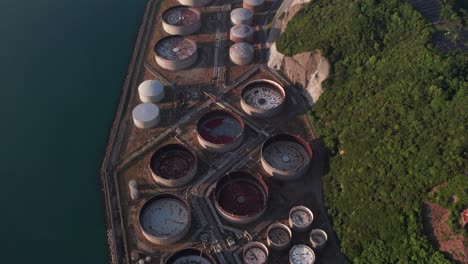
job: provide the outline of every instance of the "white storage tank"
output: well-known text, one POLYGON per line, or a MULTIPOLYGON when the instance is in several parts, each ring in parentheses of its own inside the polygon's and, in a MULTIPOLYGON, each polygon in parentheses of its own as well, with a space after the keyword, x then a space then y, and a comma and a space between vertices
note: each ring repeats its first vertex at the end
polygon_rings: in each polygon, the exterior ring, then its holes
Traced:
POLYGON ((252 13, 259 12, 263 11, 264 7, 264 0, 243 0, 243 8, 249 9, 252 13))
POLYGON ((155 127, 159 124, 160 120, 160 111, 159 107, 154 104, 150 103, 144 103, 136 106, 133 110, 132 115, 135 126, 142 129, 155 127))
POLYGON ((157 103, 163 100, 165 94, 164 91, 164 87, 162 83, 158 80, 146 80, 140 84, 138 88, 139 96, 140 100, 145 103, 157 103))
POLYGON ((231 47, 229 51, 231 61, 235 64, 240 65, 245 65, 249 64, 253 61, 254 55, 254 49, 252 45, 248 43, 242 42, 241 43, 237 43, 231 46, 231 47))
POLYGON ((253 15, 251 11, 245 8, 237 8, 232 11, 230 17, 231 17, 231 21, 233 25, 244 24, 249 25, 251 24, 253 19, 253 15))
POLYGON ((243 24, 239 24, 232 27, 230 31, 230 40, 236 43, 243 42, 251 43, 253 40, 254 31, 251 26, 243 24))
POLYGON ((179 3, 183 5, 186 5, 196 7, 204 6, 210 3, 212 1, 210 0, 178 0, 179 3))

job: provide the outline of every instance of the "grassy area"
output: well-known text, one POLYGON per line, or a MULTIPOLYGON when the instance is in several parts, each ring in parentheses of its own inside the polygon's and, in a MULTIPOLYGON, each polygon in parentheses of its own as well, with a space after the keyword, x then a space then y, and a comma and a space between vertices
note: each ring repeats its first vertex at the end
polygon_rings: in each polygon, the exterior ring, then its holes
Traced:
POLYGON ((312 118, 331 155, 330 170, 323 180, 326 206, 331 217, 343 251, 349 260, 355 263, 443 263, 448 262, 441 253, 434 249, 423 232, 421 216, 423 200, 434 200, 442 206, 451 210, 451 222, 454 229, 459 229, 456 219, 461 207, 468 205, 467 188, 468 148, 466 128, 468 121, 468 57, 466 53, 448 54, 436 50, 431 43, 431 37, 434 31, 430 24, 405 1, 391 0, 317 0, 297 14, 280 37, 277 44, 279 51, 288 55, 319 49, 333 63, 332 78, 324 83, 324 93, 311 112, 312 118), (445 187, 432 197, 428 193, 433 187, 444 183, 445 187), (456 203, 450 198, 457 195, 456 203))

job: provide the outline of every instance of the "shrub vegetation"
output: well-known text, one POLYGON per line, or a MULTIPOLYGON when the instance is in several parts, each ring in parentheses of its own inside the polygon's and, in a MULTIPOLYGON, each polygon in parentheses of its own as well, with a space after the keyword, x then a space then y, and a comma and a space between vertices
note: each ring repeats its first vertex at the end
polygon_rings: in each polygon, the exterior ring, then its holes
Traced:
POLYGON ((331 156, 330 169, 324 179, 325 204, 339 238, 343 253, 354 263, 446 263, 446 258, 431 245, 423 232, 422 217, 422 206, 424 201, 432 200, 451 210, 451 222, 456 232, 462 232, 458 223, 461 208, 468 206, 467 154, 468 94, 468 57, 466 53, 441 53, 431 45, 432 26, 405 1, 390 0, 316 0, 299 12, 289 23, 286 30, 280 37, 277 44, 279 51, 290 56, 301 52, 319 50, 329 59, 333 67, 331 76, 324 84, 324 92, 311 111, 311 116, 331 156), (433 187, 443 184, 440 192, 432 196, 428 194, 433 187), (458 194, 456 204, 449 198, 458 194))

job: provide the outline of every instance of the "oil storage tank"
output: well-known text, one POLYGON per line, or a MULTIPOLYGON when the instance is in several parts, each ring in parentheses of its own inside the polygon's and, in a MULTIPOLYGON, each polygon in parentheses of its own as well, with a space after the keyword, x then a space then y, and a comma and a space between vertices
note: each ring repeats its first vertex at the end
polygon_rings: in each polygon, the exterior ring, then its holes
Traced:
POLYGON ((133 109, 132 114, 133 120, 136 127, 144 129, 146 128, 150 128, 154 127, 158 125, 160 121, 160 112, 159 107, 154 104, 150 103, 144 103, 138 105, 133 109))
POLYGON ((140 100, 145 103, 157 103, 161 101, 164 97, 165 93, 163 84, 158 80, 146 80, 139 85, 138 90, 140 100))
POLYGON ((230 29, 230 40, 236 43, 243 42, 252 43, 253 39, 254 32, 251 26, 243 24, 239 24, 234 26, 230 29))
POLYGON ((160 193, 148 199, 141 208, 139 214, 139 226, 145 238, 152 243, 159 245, 167 245, 175 243, 184 237, 188 232, 191 226, 191 210, 189 204, 183 199, 176 195, 168 193, 160 193))
POLYGON ((239 43, 237 43, 232 45, 229 51, 229 55, 231 60, 234 64, 241 65, 246 65, 250 64, 253 60, 254 56, 254 48, 251 44, 243 42, 239 43))
POLYGON ((200 29, 201 25, 201 15, 199 11, 193 8, 186 6, 175 6, 166 10, 162 15, 162 22, 163 28, 165 32, 171 35, 189 35, 194 33, 200 29))
POLYGON ((278 114, 282 111, 285 102, 286 94, 284 88, 278 83, 271 80, 263 79, 255 80, 248 83, 243 87, 241 94, 241 98, 240 102, 242 110, 248 114, 255 117, 271 117, 278 114))
POLYGON ((182 36, 178 35, 174 35, 163 38, 157 42, 154 48, 155 56, 156 61, 158 65, 165 69, 170 70, 180 70, 189 67, 195 63, 198 57, 197 49, 197 45, 194 41, 182 36))
POLYGON ((304 175, 308 170, 311 162, 312 154, 312 149, 306 141, 298 136, 287 134, 277 134, 267 139, 263 144, 261 150, 261 163, 264 170, 267 174, 275 179, 282 180, 294 180, 304 175))
POLYGON ((214 110, 203 115, 197 122, 197 138, 200 145, 207 150, 215 152, 228 152, 238 147, 242 143, 244 136, 244 131, 245 125, 241 117, 233 113, 223 110, 214 110))
POLYGON ((165 264, 183 264, 187 263, 187 264, 191 263, 208 264, 215 264, 217 263, 213 258, 211 255, 204 251, 196 248, 186 248, 179 250, 171 254, 164 263, 165 264))
POLYGON ((267 208, 269 195, 268 188, 264 181, 259 177, 245 171, 235 171, 227 174, 217 181, 214 190, 214 199, 215 207, 219 214, 227 221, 234 224, 248 224, 258 219, 263 215, 267 208))
POLYGON ((264 7, 264 0, 243 0, 243 8, 249 9, 252 13, 259 12, 263 11, 264 7))
POLYGON ((150 170, 155 181, 159 184, 166 187, 179 187, 185 185, 193 179, 197 170, 197 159, 195 153, 186 146, 179 144, 168 144, 161 147, 154 152, 150 160, 150 170))
POLYGON ((210 3, 212 1, 210 0, 178 0, 178 1, 180 4, 189 6, 198 7, 204 6, 210 3))
POLYGON ((230 16, 231 22, 233 25, 244 24, 248 25, 252 24, 253 16, 252 12, 248 9, 244 8, 237 8, 232 11, 231 12, 230 16))

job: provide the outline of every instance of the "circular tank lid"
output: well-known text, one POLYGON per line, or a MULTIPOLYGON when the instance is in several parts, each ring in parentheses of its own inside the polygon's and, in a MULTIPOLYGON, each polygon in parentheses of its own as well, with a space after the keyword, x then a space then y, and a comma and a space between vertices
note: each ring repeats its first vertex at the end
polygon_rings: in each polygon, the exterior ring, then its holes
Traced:
POLYGON ((144 96, 153 96, 158 95, 164 92, 164 87, 162 83, 158 80, 145 80, 139 85, 138 90, 139 94, 143 95, 144 96))
POLYGON ((328 237, 325 231, 321 229, 313 229, 310 233, 310 239, 312 243, 318 246, 324 245, 326 242, 328 237))
POLYGON ((243 134, 244 126, 245 126, 243 120, 238 116, 223 110, 214 110, 203 115, 197 123, 197 131, 200 136, 205 140, 210 142, 214 144, 230 144, 232 143, 243 134))
POLYGON ((264 0, 244 0, 244 4, 245 3, 251 6, 255 6, 262 5, 264 2, 264 0))
POLYGON ((265 161, 272 167, 280 171, 293 172, 301 170, 308 165, 312 156, 312 150, 306 141, 297 136, 286 134, 278 134, 265 141, 262 147, 262 155, 265 161))
POLYGON ((235 19, 236 20, 248 20, 252 18, 253 16, 252 12, 248 9, 244 8, 237 8, 232 11, 231 12, 231 18, 235 19))
POLYGON ((179 5, 181 6, 175 6, 168 9, 163 13, 162 18, 164 22, 170 25, 177 26, 182 26, 191 25, 199 22, 200 20, 200 13, 196 10, 187 6, 179 5))
POLYGON ((268 197, 268 188, 262 179, 256 177, 248 172, 242 171, 238 171, 229 173, 222 177, 216 184, 214 192, 215 202, 223 212, 231 216, 244 217, 248 217, 256 215, 261 212, 267 207, 268 197))
POLYGON ((137 105, 133 110, 132 115, 134 119, 143 122, 148 122, 153 120, 158 117, 160 112, 159 107, 154 104, 150 103, 144 103, 137 105))
POLYGON ((233 26, 230 31, 230 34, 236 37, 240 38, 244 38, 252 36, 253 32, 253 30, 251 26, 243 24, 240 24, 233 26))
POLYGON ((292 247, 289 254, 290 263, 295 264, 313 264, 315 261, 315 255, 312 249, 309 247, 305 245, 300 244, 292 247))
POLYGON ((170 36, 163 38, 156 43, 155 47, 155 51, 156 55, 162 58, 169 60, 181 60, 186 59, 190 57, 196 53, 197 48, 195 42, 189 39, 179 35, 173 35, 175 36, 170 36))
POLYGON ((246 244, 243 249, 243 256, 244 264, 263 264, 267 263, 269 253, 267 247, 263 244, 259 242, 251 242, 247 244, 246 244))
POLYGON ((143 231, 150 236, 161 240, 173 238, 187 231, 190 226, 191 218, 191 214, 190 209, 187 203, 179 197, 175 195, 167 193, 162 193, 154 196, 147 200, 140 211, 139 218, 140 225, 143 231))
POLYGON ((285 92, 282 86, 274 81, 268 80, 257 80, 249 83, 245 85, 241 93, 241 96, 245 103, 257 109, 266 110, 273 109, 278 107, 284 103, 285 99, 285 92))
POLYGON ((194 248, 186 248, 175 252, 171 254, 168 258, 164 263, 165 264, 186 264, 190 263, 205 264, 215 264, 216 262, 209 254, 201 250, 194 248))
POLYGON ((268 229, 267 230, 267 237, 270 243, 277 247, 282 247, 288 245, 290 242, 292 237, 292 233, 290 229, 285 225, 280 223, 275 223, 271 225, 270 225, 268 229))
POLYGON ((194 153, 189 149, 185 146, 180 144, 168 144, 156 150, 152 156, 150 162, 150 167, 153 173, 164 179, 180 179, 188 176, 196 165, 196 157, 194 153))
POLYGON ((246 58, 253 56, 254 50, 253 46, 250 44, 245 42, 241 42, 239 43, 233 44, 230 49, 230 55, 233 56, 237 57, 246 58))

